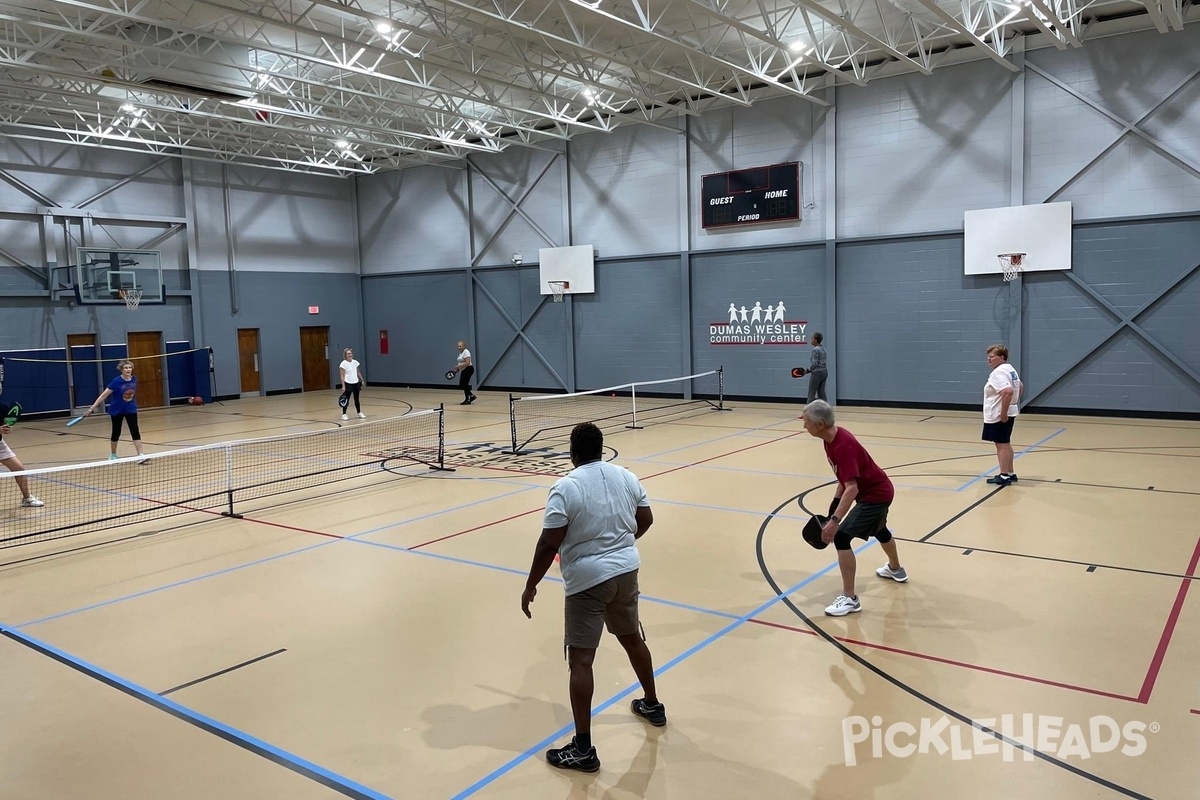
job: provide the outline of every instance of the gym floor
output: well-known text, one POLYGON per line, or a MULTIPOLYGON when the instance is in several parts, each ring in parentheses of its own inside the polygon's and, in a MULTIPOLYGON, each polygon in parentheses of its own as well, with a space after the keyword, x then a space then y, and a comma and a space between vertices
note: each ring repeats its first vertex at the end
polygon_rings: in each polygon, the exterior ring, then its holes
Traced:
MULTIPOLYGON (((898 493, 889 519, 911 580, 902 586, 873 575, 885 559, 874 541, 861 547, 857 577, 863 613, 835 619, 822 614, 841 588, 833 551, 808 549, 799 532, 810 511, 824 512, 834 488, 820 442, 802 432, 798 405, 732 402, 728 414, 709 411, 606 437, 610 457, 640 475, 657 521, 640 543, 643 621, 670 723, 653 729, 628 712, 639 689, 619 645, 607 636, 597 656, 594 737, 603 766, 597 775, 556 772, 542 754, 571 736, 560 585, 547 577, 527 621, 519 605, 548 487, 571 467, 563 452, 508 455, 507 397, 485 392, 467 408, 456 392, 368 388, 363 394, 365 421, 340 422, 335 391, 142 412, 146 451, 357 424, 446 402, 448 473, 416 468, 362 477, 249 503, 241 520, 199 513, 107 532, 0 550, 0 784, 4 798, 258 798, 856 798, 1194 798, 1200 785, 1200 684, 1200 589, 1191 588, 1200 558, 1200 425, 1186 422, 1023 415, 1015 428, 1019 484, 1000 488, 984 482, 996 467, 994 449, 979 440, 979 413, 845 408, 837 415, 890 474, 898 493)), ((7 440, 29 468, 106 458, 106 420, 64 429, 61 420, 23 420, 7 440)), ((15 482, 0 478, 0 504, 17 505, 15 482)))

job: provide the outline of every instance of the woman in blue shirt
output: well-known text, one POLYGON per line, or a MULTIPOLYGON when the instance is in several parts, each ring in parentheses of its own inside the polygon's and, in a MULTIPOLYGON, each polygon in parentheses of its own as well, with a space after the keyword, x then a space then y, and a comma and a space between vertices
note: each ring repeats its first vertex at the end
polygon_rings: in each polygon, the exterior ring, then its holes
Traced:
MULTIPOLYGON (((129 360, 124 360, 118 363, 119 375, 113 379, 86 412, 84 416, 92 414, 110 396, 114 398, 109 404, 107 409, 111 419, 110 460, 117 460, 117 447, 123 423, 127 423, 138 457, 144 456, 137 416, 138 411, 136 401, 137 379, 133 376, 134 364, 129 360)), ((143 457, 138 463, 146 463, 143 457)))

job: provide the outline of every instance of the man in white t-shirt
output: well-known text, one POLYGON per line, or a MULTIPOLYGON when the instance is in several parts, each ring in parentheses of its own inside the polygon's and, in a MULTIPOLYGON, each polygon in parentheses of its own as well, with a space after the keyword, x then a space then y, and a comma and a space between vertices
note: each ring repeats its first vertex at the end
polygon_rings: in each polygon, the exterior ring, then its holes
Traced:
POLYGON ((1011 443, 1012 430, 1019 411, 1018 404, 1022 388, 1022 384, 1016 370, 1008 362, 1008 350, 1006 346, 997 344, 987 348, 987 361, 992 370, 985 385, 983 409, 984 421, 982 439, 995 443, 1000 473, 989 478, 986 483, 1002 486, 1017 482, 1018 478, 1014 470, 1014 455, 1011 443))
POLYGON ((348 420, 347 411, 350 397, 352 396, 358 418, 365 418, 365 414, 362 412, 359 397, 361 389, 365 384, 365 375, 362 370, 360 362, 354 359, 353 350, 347 347, 344 351, 344 359, 339 365, 339 373, 343 391, 339 399, 339 404, 343 411, 341 420, 348 420))
POLYGON ((544 513, 543 530, 536 547, 521 605, 527 618, 537 592, 537 586, 559 554, 566 594, 565 613, 570 695, 576 735, 565 747, 547 750, 546 757, 551 766, 588 772, 597 772, 601 766, 590 733, 593 680, 592 665, 605 626, 624 648, 646 696, 631 701, 632 712, 659 727, 666 725, 665 707, 657 700, 652 656, 646 645, 638 617, 638 571, 641 561, 635 543, 653 523, 653 517, 644 488, 630 470, 603 461, 603 434, 593 423, 580 423, 571 432, 570 453, 575 469, 553 484, 544 513))
POLYGON ((471 388, 471 379, 475 371, 471 353, 467 348, 465 342, 460 340, 457 344, 458 353, 454 372, 458 373, 460 387, 464 392, 464 400, 460 405, 469 405, 477 399, 471 388))

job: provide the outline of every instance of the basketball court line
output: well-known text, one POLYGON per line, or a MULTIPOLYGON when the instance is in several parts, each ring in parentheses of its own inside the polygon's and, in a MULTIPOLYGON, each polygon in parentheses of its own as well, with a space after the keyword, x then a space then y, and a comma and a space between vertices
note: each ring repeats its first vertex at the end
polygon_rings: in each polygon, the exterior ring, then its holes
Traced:
MULTIPOLYGON (((951 659, 939 656, 841 636, 833 636, 839 641, 844 643, 962 668, 1083 693, 1131 702, 1139 702, 1136 697, 1030 675, 951 659)), ((819 636, 812 630, 766 620, 752 619, 753 623, 810 636, 819 636)))
POLYGON ((0 624, 0 634, 63 665, 162 711, 178 719, 348 797, 358 800, 391 800, 387 796, 305 759, 191 709, 24 633, 18 632, 0 624))
MULTIPOLYGON (((800 581, 785 592, 776 589, 777 594, 747 614, 738 617, 727 625, 655 669, 654 674, 656 678, 683 662, 781 601, 787 602, 786 596, 798 591, 835 568, 837 564, 833 562, 821 570, 800 581)), ((574 723, 570 722, 492 772, 453 796, 451 800, 462 800, 481 790, 543 750, 574 729, 574 723)), ((640 688, 640 683, 633 683, 592 708, 592 717, 596 716, 640 688)), ((873 539, 854 551, 859 554, 874 545, 873 539)))
POLYGON ((216 678, 253 664, 260 662, 277 655, 287 652, 286 648, 280 648, 273 651, 242 662, 159 692, 159 696, 164 696, 216 678))
POLYGON ((1139 702, 1144 703, 1148 702, 1164 660, 1191 583, 1190 577, 1194 576, 1200 560, 1200 539, 1198 539, 1186 572, 1188 579, 1182 580, 1153 657, 1139 696, 1139 702))
MULTIPOLYGON (((851 649, 816 623, 793 603, 790 598, 781 594, 779 599, 807 626, 844 655, 910 696, 972 728, 992 737, 1009 746, 1031 753, 1034 757, 1114 791, 1137 800, 1154 800, 1147 796, 1082 769, 1065 761, 1019 742, 997 731, 978 723, 962 713, 946 705, 887 672, 851 649)), ((770 521, 769 515, 761 526, 756 541, 756 548, 760 569, 772 590, 779 593, 779 587, 766 563, 762 548, 764 534, 770 521)), ((783 505, 774 510, 779 511, 783 505)))
POLYGON ((1180 573, 1173 573, 1126 566, 1099 563, 1092 561, 1083 561, 1026 553, 1022 553, 972 546, 968 548, 964 544, 929 541, 924 542, 918 539, 911 538, 895 535, 895 539, 916 545, 920 544, 1011 557, 1059 563, 1087 567, 1094 569, 1103 569, 1162 577, 1189 580, 1200 580, 1199 576, 1191 576, 1180 573))
MULTIPOLYGON (((1065 432, 1068 428, 1061 428, 1044 437, 1039 441, 1020 450, 1014 453, 1014 462, 1022 456, 1042 446, 1048 441, 1065 432)), ((988 476, 993 470, 990 468, 973 479, 964 484, 959 490, 963 490, 988 476)))

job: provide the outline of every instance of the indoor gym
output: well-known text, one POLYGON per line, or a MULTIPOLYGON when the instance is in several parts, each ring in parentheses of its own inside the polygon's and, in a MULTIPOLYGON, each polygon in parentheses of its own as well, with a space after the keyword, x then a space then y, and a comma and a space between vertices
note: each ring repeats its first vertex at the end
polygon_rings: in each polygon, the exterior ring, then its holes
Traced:
MULTIPOLYGON (((46 506, 22 509, 15 480, 0 472, 0 703, 4 798, 514 797, 527 798, 1195 797, 1200 783, 1197 599, 1200 366, 1192 332, 1200 295, 1200 61, 1194 5, 1131 3, 1075 9, 1058 25, 1034 2, 984 32, 976 3, 934 13, 931 0, 905 18, 918 40, 903 43, 860 10, 844 12, 840 33, 816 2, 786 5, 820 36, 783 71, 722 39, 729 75, 679 76, 711 7, 658 19, 634 41, 677 61, 665 71, 630 54, 625 37, 636 14, 575 3, 559 13, 614 36, 599 54, 577 44, 565 61, 592 65, 588 102, 525 108, 550 126, 514 118, 515 96, 464 107, 461 88, 373 74, 355 48, 381 64, 443 63, 470 48, 415 53, 381 18, 446 44, 476 25, 501 31, 470 44, 505 65, 514 28, 545 58, 564 28, 450 2, 452 28, 422 20, 419 4, 225 9, 206 1, 134 12, 82 2, 64 17, 13 7, 8 43, 30 53, 9 66, 0 157, 2 396, 24 408, 5 436, 46 506), (560 592, 550 572, 526 621, 519 601, 550 484, 569 469, 562 425, 604 417, 608 457, 642 478, 657 521, 641 542, 642 618, 670 723, 653 729, 628 712, 637 682, 609 637, 597 653, 594 734, 604 767, 595 775, 553 771, 542 754, 571 735, 560 592), (911 580, 901 586, 870 574, 884 560, 873 540, 858 553, 862 614, 825 617, 839 584, 833 552, 809 549, 799 531, 833 496, 829 463, 800 422, 813 331, 828 338, 831 403, 897 485, 890 521, 911 580), (1019 484, 993 486, 997 454, 979 435, 985 347, 1004 342, 1027 387, 1014 437, 1019 484), (126 432, 111 463, 104 418, 63 425, 93 400, 125 357, 138 364, 146 463, 137 463, 126 432), (777 220, 727 220, 721 203, 771 165, 795 180, 797 204, 771 204, 777 220), (339 420, 337 362, 352 347, 365 370, 364 419, 339 420), (522 423, 526 397, 605 389, 560 400, 553 431, 522 423), (476 404, 445 378, 461 338, 475 358, 476 404), (430 121, 421 90, 442 92, 446 119, 430 121), (250 74, 254 98, 213 98, 250 74), (615 89, 624 68, 658 93, 615 89), (386 99, 387 126, 360 104, 386 99), (624 419, 637 393, 643 419, 624 419)), ((536 98, 562 97, 568 70, 549 67, 536 98)))

